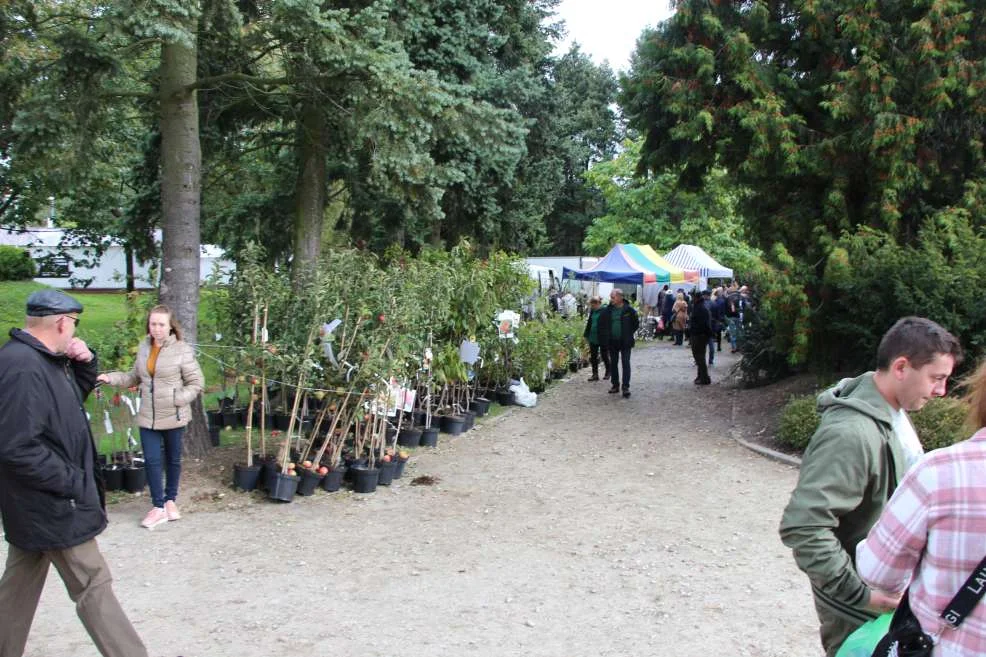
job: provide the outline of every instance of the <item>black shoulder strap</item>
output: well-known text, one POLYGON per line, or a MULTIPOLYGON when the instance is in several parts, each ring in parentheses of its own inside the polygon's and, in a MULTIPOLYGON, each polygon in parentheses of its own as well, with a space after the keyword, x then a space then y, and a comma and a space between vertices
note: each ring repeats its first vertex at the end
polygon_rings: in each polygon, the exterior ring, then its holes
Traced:
POLYGON ((945 608, 941 615, 942 619, 953 628, 957 628, 968 614, 974 609, 986 592, 986 556, 984 558, 959 591, 945 608))

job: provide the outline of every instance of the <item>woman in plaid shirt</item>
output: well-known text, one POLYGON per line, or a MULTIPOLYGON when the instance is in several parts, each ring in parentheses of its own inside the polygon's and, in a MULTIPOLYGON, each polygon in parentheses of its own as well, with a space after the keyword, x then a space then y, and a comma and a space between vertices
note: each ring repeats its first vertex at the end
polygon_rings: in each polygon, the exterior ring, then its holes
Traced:
MULTIPOLYGON (((935 637, 943 626, 940 614, 986 555, 986 366, 984 362, 969 381, 970 420, 979 430, 969 439, 949 447, 930 452, 906 475, 865 540, 856 547, 856 566, 860 577, 872 588, 892 594, 908 590, 911 609, 926 633, 935 637)), ((986 603, 984 599, 958 628, 940 631, 933 654, 937 657, 966 657, 986 655, 986 603)))

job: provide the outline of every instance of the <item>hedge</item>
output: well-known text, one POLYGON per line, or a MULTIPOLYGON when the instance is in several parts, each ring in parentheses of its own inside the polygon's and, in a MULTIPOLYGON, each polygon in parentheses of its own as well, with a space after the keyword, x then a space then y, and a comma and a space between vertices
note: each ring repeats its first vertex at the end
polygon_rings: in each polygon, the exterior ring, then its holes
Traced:
POLYGON ((0 245, 0 281, 12 281, 30 279, 35 276, 35 263, 27 251, 14 246, 4 245, 0 245))
MULTIPOLYGON (((971 434, 965 423, 968 408, 962 401, 952 398, 938 398, 930 401, 921 411, 913 412, 909 414, 918 436, 926 452, 948 446, 968 438, 971 434)), ((802 451, 806 448, 820 421, 820 417, 816 409, 816 395, 801 395, 793 398, 783 407, 776 437, 781 443, 802 451)))

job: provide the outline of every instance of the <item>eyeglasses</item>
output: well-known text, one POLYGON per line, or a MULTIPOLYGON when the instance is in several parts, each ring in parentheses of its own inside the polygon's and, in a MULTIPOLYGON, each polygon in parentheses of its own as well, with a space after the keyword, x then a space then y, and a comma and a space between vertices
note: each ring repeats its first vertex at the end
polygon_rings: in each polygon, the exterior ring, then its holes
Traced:
POLYGON ((69 315, 64 315, 63 317, 74 320, 74 326, 77 328, 81 321, 80 317, 79 316, 69 315))

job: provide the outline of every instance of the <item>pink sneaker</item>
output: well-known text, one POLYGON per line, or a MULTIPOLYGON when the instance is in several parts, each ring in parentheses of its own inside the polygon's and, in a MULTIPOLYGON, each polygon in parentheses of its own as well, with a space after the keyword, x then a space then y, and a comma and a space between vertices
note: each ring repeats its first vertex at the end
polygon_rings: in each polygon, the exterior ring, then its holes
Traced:
POLYGON ((168 516, 164 508, 153 507, 147 514, 141 524, 141 526, 148 529, 152 529, 157 526, 168 521, 168 516))
POLYGON ((165 503, 165 509, 167 516, 167 520, 172 521, 176 521, 180 519, 181 515, 175 502, 170 500, 165 503))

